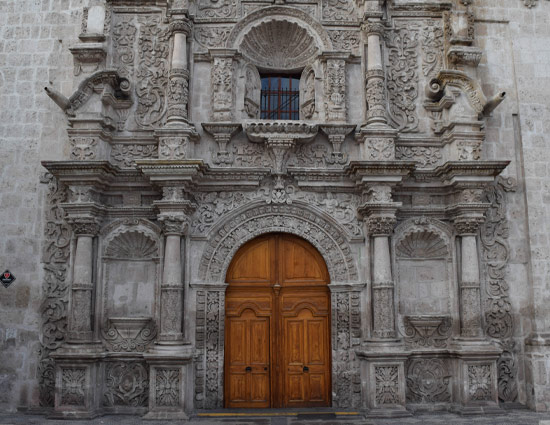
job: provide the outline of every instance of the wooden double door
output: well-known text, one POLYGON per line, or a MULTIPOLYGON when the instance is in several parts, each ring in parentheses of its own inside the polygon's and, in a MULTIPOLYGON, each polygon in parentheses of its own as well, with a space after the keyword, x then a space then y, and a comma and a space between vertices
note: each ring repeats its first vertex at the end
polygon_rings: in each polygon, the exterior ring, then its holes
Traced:
POLYGON ((330 351, 330 296, 328 286, 329 278, 326 265, 317 250, 304 239, 285 234, 269 234, 257 238, 244 245, 234 257, 227 273, 228 288, 226 296, 225 343, 225 383, 224 394, 226 407, 255 408, 280 407, 307 407, 330 406, 331 382, 330 351))

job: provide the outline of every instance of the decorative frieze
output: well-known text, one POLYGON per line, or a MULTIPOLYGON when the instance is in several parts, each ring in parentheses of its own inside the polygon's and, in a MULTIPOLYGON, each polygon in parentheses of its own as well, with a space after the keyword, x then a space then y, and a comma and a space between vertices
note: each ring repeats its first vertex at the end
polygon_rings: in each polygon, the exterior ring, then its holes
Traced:
POLYGON ((442 162, 442 157, 441 148, 437 147, 417 146, 395 146, 395 158, 399 160, 411 160, 417 162, 420 167, 425 168, 432 168, 438 165, 442 162))
POLYGON ((194 33, 195 40, 202 46, 208 49, 211 48, 223 48, 231 30, 231 27, 224 26, 220 26, 210 27, 203 26, 195 28, 194 33))
POLYGON ((396 222, 396 218, 393 216, 372 216, 366 220, 368 232, 370 236, 390 236, 393 232, 396 222))
POLYGON ((141 159, 156 158, 158 155, 158 146, 155 144, 113 144, 111 148, 111 153, 110 160, 116 165, 122 168, 133 168, 135 165, 135 159, 141 159))

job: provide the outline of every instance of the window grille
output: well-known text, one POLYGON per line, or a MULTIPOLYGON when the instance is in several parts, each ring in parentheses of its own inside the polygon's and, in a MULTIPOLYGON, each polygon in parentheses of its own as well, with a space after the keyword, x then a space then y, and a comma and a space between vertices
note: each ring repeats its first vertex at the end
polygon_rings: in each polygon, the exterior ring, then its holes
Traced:
POLYGON ((290 75, 267 75, 261 77, 261 119, 284 120, 299 120, 299 86, 300 76, 290 75))

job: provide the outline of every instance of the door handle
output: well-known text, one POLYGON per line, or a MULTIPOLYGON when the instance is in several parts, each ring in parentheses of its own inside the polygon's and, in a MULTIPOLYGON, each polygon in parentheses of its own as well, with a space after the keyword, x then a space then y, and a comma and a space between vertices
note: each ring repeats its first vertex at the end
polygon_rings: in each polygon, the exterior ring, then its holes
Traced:
POLYGON ((249 366, 245 368, 246 373, 247 372, 251 372, 252 370, 253 369, 249 366))
POLYGON ((303 367, 303 372, 308 372, 309 370, 310 369, 306 366, 303 367))

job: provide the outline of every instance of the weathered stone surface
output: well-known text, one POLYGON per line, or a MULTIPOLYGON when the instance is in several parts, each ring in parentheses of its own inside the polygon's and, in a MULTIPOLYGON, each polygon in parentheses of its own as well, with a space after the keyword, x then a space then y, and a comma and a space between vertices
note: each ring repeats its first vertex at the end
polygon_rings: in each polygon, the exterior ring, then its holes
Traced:
POLYGON ((332 401, 336 408, 366 407, 401 415, 405 405, 455 407, 467 414, 494 407, 494 401, 526 404, 537 411, 550 411, 550 174, 547 136, 550 132, 550 13, 548 0, 523 0, 434 2, 425 0, 387 2, 387 14, 374 2, 337 1, 262 3, 241 0, 145 2, 90 0, 56 1, 0 0, 0 198, 3 214, 0 223, 0 266, 17 276, 10 288, 0 287, 0 410, 43 407, 84 417, 109 411, 180 418, 195 408, 223 407, 225 272, 239 245, 264 232, 289 232, 309 240, 325 259, 331 278, 332 401), (261 122, 261 76, 279 71, 295 73, 300 81, 299 122, 261 122), (291 128, 309 128, 302 138, 291 128), (249 128, 270 129, 260 137, 249 128))

